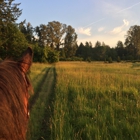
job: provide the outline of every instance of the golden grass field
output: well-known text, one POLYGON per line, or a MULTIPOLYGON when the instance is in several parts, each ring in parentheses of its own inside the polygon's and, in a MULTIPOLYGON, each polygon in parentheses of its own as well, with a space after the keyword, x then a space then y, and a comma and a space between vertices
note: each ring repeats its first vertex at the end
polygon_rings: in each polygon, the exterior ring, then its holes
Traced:
MULTIPOLYGON (((48 138, 54 140, 117 140, 132 139, 136 140, 140 138, 140 86, 140 63, 115 63, 109 64, 101 62, 93 62, 89 63, 85 62, 60 62, 52 66, 45 64, 35 64, 32 66, 32 70, 37 67, 41 70, 44 66, 49 67, 53 67, 55 70, 55 84, 53 92, 53 101, 48 108, 52 107, 48 125, 49 129, 48 138)), ((33 73, 31 73, 31 77, 33 77, 33 73)), ((38 85, 34 83, 35 87, 38 85)), ((42 136, 44 139, 46 138, 42 136)))

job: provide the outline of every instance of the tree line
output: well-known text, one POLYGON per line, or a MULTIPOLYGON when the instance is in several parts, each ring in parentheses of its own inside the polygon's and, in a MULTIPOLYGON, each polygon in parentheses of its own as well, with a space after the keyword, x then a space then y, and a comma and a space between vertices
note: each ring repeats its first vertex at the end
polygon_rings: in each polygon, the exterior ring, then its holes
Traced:
POLYGON ((102 43, 99 41, 96 42, 94 48, 91 43, 92 42, 86 42, 85 44, 81 43, 78 47, 77 52, 76 50, 76 55, 77 57, 81 57, 84 60, 91 61, 104 61, 108 62, 117 61, 117 62, 124 61, 128 61, 139 60, 140 58, 140 39, 139 41, 138 36, 140 36, 140 26, 134 25, 136 26, 131 26, 128 32, 127 31, 127 36, 125 42, 123 43, 122 41, 118 41, 115 47, 111 48, 109 47, 111 46, 107 45, 103 42, 102 43), (137 36, 136 33, 136 32, 138 32, 137 36))
POLYGON ((20 3, 14 3, 14 0, 1 0, 0 3, 0 59, 3 59, 11 57, 16 60, 27 46, 32 46, 34 53, 34 62, 47 62, 51 63, 56 62, 60 60, 66 61, 71 60, 76 61, 74 60, 87 61, 107 61, 109 62, 116 61, 120 62, 122 60, 139 60, 140 52, 140 39, 139 41, 140 33, 140 26, 136 25, 130 27, 126 34, 126 38, 124 44, 122 41, 118 41, 116 45, 112 48, 108 45, 103 42, 97 41, 93 47, 92 42, 85 42, 85 44, 81 43, 78 46, 77 41, 78 37, 76 33, 74 28, 70 25, 63 24, 58 21, 52 21, 45 24, 41 24, 35 27, 32 26, 30 22, 23 21, 19 23, 16 23, 17 20, 22 13, 23 12, 19 8, 20 3))

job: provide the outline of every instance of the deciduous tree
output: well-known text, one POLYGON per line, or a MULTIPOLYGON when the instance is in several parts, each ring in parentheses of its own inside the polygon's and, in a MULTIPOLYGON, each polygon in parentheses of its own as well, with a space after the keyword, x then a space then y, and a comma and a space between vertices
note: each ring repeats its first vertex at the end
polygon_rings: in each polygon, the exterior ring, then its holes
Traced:
POLYGON ((35 27, 35 32, 37 36, 38 40, 39 46, 44 47, 47 43, 47 38, 48 34, 47 27, 45 24, 41 24, 40 26, 35 27))
POLYGON ((73 28, 69 25, 67 28, 66 33, 65 39, 64 42, 64 46, 65 56, 68 58, 74 56, 76 52, 77 48, 77 40, 76 42, 77 38, 77 34, 75 33, 75 29, 73 28))
POLYGON ((60 47, 60 46, 64 44, 64 37, 65 37, 64 35, 66 31, 66 24, 63 24, 57 21, 51 21, 53 22, 49 22, 46 29, 47 31, 47 40, 46 38, 47 42, 47 46, 48 45, 57 49, 58 51, 60 47))
POLYGON ((26 23, 26 20, 25 20, 19 24, 19 28, 21 32, 25 35, 26 40, 30 43, 34 41, 35 39, 33 33, 34 33, 34 29, 30 22, 26 23))
POLYGON ((21 4, 19 3, 14 3, 13 4, 14 0, 1 0, 0 3, 0 25, 5 25, 5 26, 9 23, 15 23, 15 22, 22 13, 22 10, 21 10, 17 7, 21 4))
POLYGON ((5 35, 0 37, 0 39, 2 43, 0 46, 0 57, 3 59, 7 57, 18 58, 28 45, 28 43, 24 36, 19 30, 16 25, 11 23, 11 25, 9 22, 9 26, 6 26, 5 29, 5 35), (7 41, 2 41, 5 40, 7 41))
POLYGON ((17 58, 25 48, 26 46, 27 48, 27 42, 23 34, 20 32, 15 23, 19 16, 21 15, 22 11, 17 7, 21 4, 19 3, 14 3, 14 0, 4 0, 0 1, 0 57, 4 59, 6 57, 10 57, 17 58))
POLYGON ((135 57, 138 57, 140 54, 140 26, 136 25, 132 26, 131 26, 127 33, 126 37, 125 44, 127 48, 128 51, 130 52, 128 49, 131 48, 131 50, 133 54, 131 54, 135 57))
MULTIPOLYGON (((22 10, 21 10, 17 7, 21 4, 17 3, 19 4, 12 3, 15 1, 13 0, 3 0, 1 1, 0 2, 0 46, 4 45, 2 44, 4 43, 8 40, 7 35, 6 35, 8 31, 7 30, 11 27, 9 27, 12 23, 16 23, 15 22, 21 14, 22 12, 22 10)), ((11 35, 12 37, 12 34, 11 35)))

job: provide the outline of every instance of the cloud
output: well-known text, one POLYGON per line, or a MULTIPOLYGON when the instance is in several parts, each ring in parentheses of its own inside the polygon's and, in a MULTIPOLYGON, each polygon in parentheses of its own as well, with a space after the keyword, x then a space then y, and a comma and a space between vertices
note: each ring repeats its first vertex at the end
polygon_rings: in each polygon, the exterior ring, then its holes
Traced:
POLYGON ((92 26, 93 24, 97 24, 97 23, 107 19, 110 19, 112 16, 114 18, 115 15, 119 16, 118 15, 125 12, 125 14, 128 18, 128 16, 131 17, 131 12, 128 10, 131 9, 140 4, 140 2, 134 4, 128 7, 124 8, 121 7, 116 5, 115 3, 115 5, 111 3, 106 3, 108 2, 103 1, 101 5, 100 4, 102 11, 103 9, 104 13, 106 16, 94 21, 89 24, 87 24, 84 28, 92 26))
POLYGON ((128 22, 125 18, 123 21, 123 25, 116 27, 109 33, 114 34, 120 34, 124 33, 125 27, 127 27, 129 24, 129 20, 128 22))
POLYGON ((104 27, 100 27, 98 30, 98 32, 100 32, 104 30, 104 27))
POLYGON ((122 30, 122 26, 118 27, 116 27, 110 32, 113 34, 117 34, 121 32, 122 30))
POLYGON ((81 28, 76 29, 77 33, 87 35, 87 36, 91 36, 91 28, 85 28, 79 27, 81 28))
POLYGON ((129 20, 128 22, 125 18, 123 21, 124 22, 124 26, 128 26, 129 24, 129 20))

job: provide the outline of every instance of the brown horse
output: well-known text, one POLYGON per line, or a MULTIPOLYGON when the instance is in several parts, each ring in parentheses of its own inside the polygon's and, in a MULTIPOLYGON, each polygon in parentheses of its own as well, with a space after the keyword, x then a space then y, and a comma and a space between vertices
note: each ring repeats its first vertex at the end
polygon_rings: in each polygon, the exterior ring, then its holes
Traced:
POLYGON ((27 49, 23 54, 20 60, 16 62, 16 61, 5 60, 1 62, 0 63, 0 140, 25 140, 26 138, 26 134, 28 119, 28 100, 29 96, 28 91, 30 87, 31 89, 31 85, 26 74, 28 71, 32 63, 32 58, 33 54, 31 48, 27 48, 27 49))

